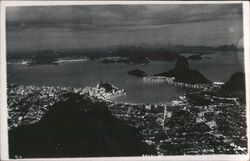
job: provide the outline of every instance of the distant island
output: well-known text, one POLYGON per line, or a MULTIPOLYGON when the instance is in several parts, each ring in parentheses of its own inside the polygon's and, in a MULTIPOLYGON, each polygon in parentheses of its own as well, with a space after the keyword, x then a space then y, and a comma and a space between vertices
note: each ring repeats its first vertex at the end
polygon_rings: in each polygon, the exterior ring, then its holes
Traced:
POLYGON ((130 70, 128 73, 128 74, 134 76, 141 77, 148 76, 146 75, 148 74, 143 71, 139 69, 133 69, 135 70, 130 70))

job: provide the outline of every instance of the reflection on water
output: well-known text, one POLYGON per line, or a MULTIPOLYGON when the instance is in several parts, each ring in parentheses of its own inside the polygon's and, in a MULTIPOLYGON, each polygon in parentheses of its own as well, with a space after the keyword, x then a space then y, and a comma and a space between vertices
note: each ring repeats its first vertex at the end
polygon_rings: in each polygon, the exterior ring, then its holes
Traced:
MULTIPOLYGON (((138 68, 150 74, 166 71, 174 67, 175 62, 168 62, 154 61, 146 65, 131 65, 120 63, 103 64, 98 61, 90 61, 86 62, 80 62, 64 63, 57 65, 44 65, 27 67, 20 65, 8 65, 8 82, 12 83, 21 84, 43 86, 41 85, 52 86, 70 86, 74 87, 95 86, 99 82, 109 82, 120 88, 122 88, 126 90, 127 95, 117 98, 116 101, 132 102, 139 103, 159 103, 166 102, 174 98, 178 93, 182 93, 183 91, 165 83, 147 84, 143 83, 143 79, 128 75, 127 72, 133 69, 138 68)), ((212 59, 192 60, 189 61, 191 65, 199 70, 212 81, 226 81, 235 71, 243 71, 243 53, 217 53, 212 55, 207 55, 212 59)))

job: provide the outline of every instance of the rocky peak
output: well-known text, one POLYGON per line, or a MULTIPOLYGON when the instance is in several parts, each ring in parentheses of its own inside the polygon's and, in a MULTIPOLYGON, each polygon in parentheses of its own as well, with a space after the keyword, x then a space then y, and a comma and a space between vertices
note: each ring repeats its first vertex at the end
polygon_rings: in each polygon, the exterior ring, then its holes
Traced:
POLYGON ((177 59, 175 66, 175 70, 189 70, 190 68, 189 63, 185 57, 183 56, 179 56, 177 59))
POLYGON ((223 91, 226 92, 230 94, 235 94, 244 93, 245 95, 245 74, 242 72, 237 72, 233 74, 230 78, 224 85, 222 88, 223 91))

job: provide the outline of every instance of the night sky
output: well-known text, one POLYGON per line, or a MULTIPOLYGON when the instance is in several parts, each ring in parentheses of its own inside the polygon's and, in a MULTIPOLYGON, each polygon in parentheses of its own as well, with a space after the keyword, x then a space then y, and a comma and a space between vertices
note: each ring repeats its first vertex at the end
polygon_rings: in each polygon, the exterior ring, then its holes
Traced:
MULTIPOLYGON (((95 48, 113 46, 122 44, 125 45, 139 45, 143 44, 152 45, 165 45, 169 44, 176 45, 200 45, 215 46, 236 43, 242 36, 242 6, 239 4, 201 4, 189 5, 164 4, 162 5, 104 5, 70 6, 54 6, 20 7, 8 7, 6 16, 7 30, 7 51, 26 51, 50 49, 62 50, 67 49, 95 48)), ((239 44, 242 45, 242 39, 239 44)))

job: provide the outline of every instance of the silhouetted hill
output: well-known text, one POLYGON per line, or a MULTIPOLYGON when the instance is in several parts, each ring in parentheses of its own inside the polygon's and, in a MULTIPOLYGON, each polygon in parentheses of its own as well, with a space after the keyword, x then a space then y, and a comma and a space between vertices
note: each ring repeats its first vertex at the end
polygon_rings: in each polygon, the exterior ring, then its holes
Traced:
POLYGON ((230 45, 223 45, 216 48, 216 50, 223 51, 237 51, 238 50, 236 46, 232 44, 230 45))
POLYGON ((245 74, 242 72, 238 72, 234 73, 226 83, 222 86, 222 90, 224 93, 236 95, 240 94, 244 94, 245 96, 245 74))
POLYGON ((131 75, 139 77, 143 77, 147 75, 148 74, 143 71, 138 69, 133 69, 135 70, 131 70, 127 73, 130 75, 131 75))
POLYGON ((192 60, 201 60, 202 59, 201 55, 192 55, 188 57, 187 58, 187 59, 192 60))
POLYGON ((178 82, 186 83, 191 84, 197 84, 206 83, 210 82, 206 77, 201 74, 198 70, 190 68, 189 64, 186 58, 182 56, 179 56, 176 62, 175 67, 175 68, 163 73, 156 74, 156 76, 162 76, 171 77, 175 77, 175 81, 178 82))
POLYGON ((126 57, 130 57, 141 56, 149 58, 150 60, 165 61, 175 61, 179 55, 178 53, 170 51, 165 48, 157 48, 149 47, 131 46, 123 46, 121 47, 116 49, 111 52, 112 55, 126 57))
MULTIPOLYGON (((76 58, 87 57, 91 59, 91 60, 101 58, 107 57, 118 56, 128 58, 127 60, 120 60, 120 62, 128 63, 132 62, 139 63, 144 63, 148 61, 148 59, 152 60, 161 61, 175 61, 177 58, 179 54, 175 52, 171 51, 166 48, 161 48, 149 46, 136 46, 122 45, 118 45, 118 46, 102 48, 92 49, 82 49, 74 50, 56 51, 57 55, 58 58, 71 57, 76 58)), ((47 52, 47 50, 45 51, 41 51, 19 52, 15 52, 13 53, 9 52, 8 56, 8 60, 15 59, 30 59, 35 55, 39 55, 39 53, 43 52, 47 52)), ((111 61, 104 61, 107 62, 113 62, 111 61)))
POLYGON ((45 51, 40 51, 35 54, 37 55, 32 56, 31 63, 30 65, 35 65, 50 64, 56 64, 55 62, 57 61, 57 57, 56 53, 51 50, 47 50, 45 51))
MULTIPOLYGON (((128 56, 130 57, 123 59, 125 58, 123 58, 116 60, 109 59, 107 58, 102 60, 102 63, 119 63, 134 64, 148 64, 149 62, 149 61, 148 57, 140 56, 136 56, 136 55, 134 56, 128 56)), ((115 56, 117 55, 112 55, 115 56)))
MULTIPOLYGON (((169 61, 175 61, 180 53, 185 54, 185 53, 190 54, 190 53, 199 54, 212 54, 217 52, 215 51, 226 51, 224 52, 233 51, 238 51, 244 49, 238 48, 234 45, 225 45, 227 44, 215 47, 207 46, 196 46, 174 45, 138 45, 134 46, 130 45, 119 45, 107 47, 93 48, 72 49, 64 50, 56 50, 57 58, 63 58, 68 57, 76 59, 79 58, 87 57, 91 59, 103 58, 104 57, 115 56, 128 57, 132 58, 138 56, 146 58, 147 56, 150 60, 169 61)), ((32 59, 32 57, 41 53, 51 52, 52 50, 34 51, 14 51, 8 50, 7 57, 8 60, 32 59)))
POLYGON ((142 142, 142 138, 136 129, 128 125, 124 122, 112 116, 105 104, 100 102, 96 102, 93 98, 87 96, 83 96, 76 94, 70 93, 63 96, 65 101, 60 102, 50 107, 48 112, 42 117, 41 121, 35 124, 27 126, 22 126, 12 130, 9 133, 9 145, 10 157, 12 158, 16 155, 24 158, 65 157, 86 157, 121 156, 139 156, 143 154, 154 154, 154 152, 146 143, 142 142))
POLYGON ((216 48, 215 47, 205 46, 193 46, 177 45, 172 45, 174 46, 170 46, 169 49, 171 51, 179 53, 188 53, 203 54, 213 54, 216 50, 216 48))
POLYGON ((217 51, 236 51, 241 50, 236 46, 232 44, 230 45, 224 44, 226 45, 221 45, 216 47, 208 46, 193 46, 177 45, 170 46, 169 45, 168 50, 179 53, 187 53, 204 54, 212 54, 216 52, 217 51))
POLYGON ((190 70, 190 66, 188 60, 183 56, 179 56, 176 62, 174 70, 190 70))

